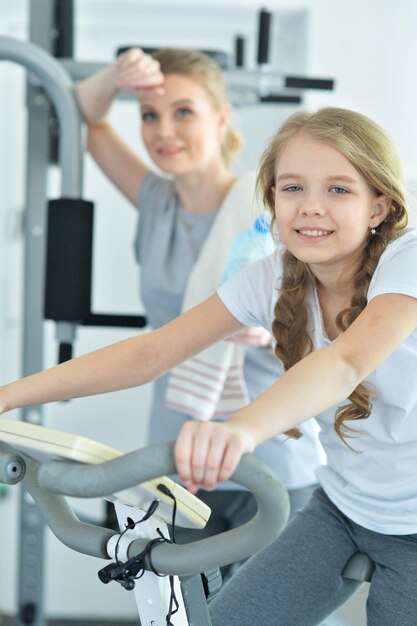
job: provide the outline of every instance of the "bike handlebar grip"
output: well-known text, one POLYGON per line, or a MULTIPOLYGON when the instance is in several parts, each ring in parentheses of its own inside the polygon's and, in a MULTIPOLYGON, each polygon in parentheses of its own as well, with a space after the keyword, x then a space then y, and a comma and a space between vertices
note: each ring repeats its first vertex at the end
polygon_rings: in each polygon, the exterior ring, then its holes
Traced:
MULTIPOLYGON (((186 545, 162 544, 155 547, 152 556, 153 566, 162 574, 191 575, 245 558, 265 547, 277 537, 285 525, 289 514, 289 499, 286 490, 273 473, 266 466, 251 455, 244 455, 231 479, 251 491, 255 497, 258 505, 258 511, 250 521, 236 529, 186 545)), ((165 474, 172 474, 176 471, 173 456, 174 443, 171 442, 138 450, 104 463, 96 465, 77 465, 61 461, 54 461, 41 465, 38 476, 40 486, 49 491, 75 497, 101 497, 116 493, 165 474)), ((146 540, 134 540, 129 551, 129 557, 134 556, 143 550, 146 540)))

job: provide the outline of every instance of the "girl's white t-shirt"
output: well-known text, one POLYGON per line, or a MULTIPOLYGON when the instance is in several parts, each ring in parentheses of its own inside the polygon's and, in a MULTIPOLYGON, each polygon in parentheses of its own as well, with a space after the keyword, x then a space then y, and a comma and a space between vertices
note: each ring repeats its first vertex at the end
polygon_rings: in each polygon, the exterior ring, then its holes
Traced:
MULTIPOLYGON (((316 471, 318 480, 329 497, 339 509, 353 521, 373 531, 385 534, 417 534, 417 329, 415 329, 399 347, 365 380, 376 394, 372 401, 372 412, 369 418, 351 423, 356 432, 355 437, 346 439, 355 451, 348 448, 333 429, 336 406, 315 417, 321 429, 320 438, 327 455, 327 465, 321 466, 316 471)), ((282 271, 281 254, 277 252, 240 271, 218 290, 220 298, 234 317, 247 326, 261 325, 270 331, 274 315, 273 310, 279 294, 282 271)), ((389 293, 402 294, 417 298, 417 229, 410 229, 389 245, 381 257, 368 290, 368 302, 375 297, 389 293)), ((312 284, 306 299, 309 317, 308 329, 316 350, 331 344, 325 332, 320 308, 315 288, 312 284)))

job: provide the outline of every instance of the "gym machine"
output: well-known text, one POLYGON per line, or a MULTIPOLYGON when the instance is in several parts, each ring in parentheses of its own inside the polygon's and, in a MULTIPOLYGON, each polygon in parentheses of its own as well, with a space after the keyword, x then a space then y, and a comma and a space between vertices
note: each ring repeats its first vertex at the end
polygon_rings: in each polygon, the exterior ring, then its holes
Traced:
POLYGON ((163 474, 174 474, 173 443, 150 447, 123 455, 119 452, 89 439, 38 426, 0 418, 0 483, 13 485, 21 482, 37 504, 53 533, 67 546, 79 552, 112 561, 97 572, 102 583, 116 582, 134 592, 141 626, 212 626, 205 599, 216 594, 222 585, 218 567, 243 559, 264 548, 276 538, 284 527, 289 515, 289 499, 286 490, 269 469, 251 455, 244 455, 231 480, 250 490, 256 498, 258 509, 253 519, 236 529, 186 545, 175 544, 175 527, 203 528, 210 515, 210 509, 197 498, 163 474), (114 502, 121 532, 80 522, 63 496, 82 497, 105 497, 114 502))

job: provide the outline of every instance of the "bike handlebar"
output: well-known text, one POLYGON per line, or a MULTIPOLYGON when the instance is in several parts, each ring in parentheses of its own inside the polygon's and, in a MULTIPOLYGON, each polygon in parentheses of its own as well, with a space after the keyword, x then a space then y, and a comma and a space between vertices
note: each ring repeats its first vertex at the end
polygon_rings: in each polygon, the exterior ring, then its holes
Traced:
MULTIPOLYGON (((107 542, 116 532, 80 522, 70 508, 64 496, 79 497, 101 497, 116 493, 161 476, 176 473, 173 455, 174 442, 138 450, 98 465, 84 465, 63 461, 50 461, 39 466, 23 454, 19 453, 26 464, 26 474, 22 481, 41 509, 51 530, 63 543, 80 552, 107 559, 107 542)), ((286 490, 269 468, 251 455, 244 455, 230 480, 252 491, 257 502, 258 511, 250 521, 235 529, 185 545, 162 543, 155 546, 152 551, 152 565, 160 574, 192 575, 244 559, 269 545, 279 535, 289 516, 289 499, 286 490)), ((148 543, 148 539, 135 539, 129 547, 128 555, 130 559, 141 553, 148 543)), ((149 561, 144 564, 150 569, 149 561)))

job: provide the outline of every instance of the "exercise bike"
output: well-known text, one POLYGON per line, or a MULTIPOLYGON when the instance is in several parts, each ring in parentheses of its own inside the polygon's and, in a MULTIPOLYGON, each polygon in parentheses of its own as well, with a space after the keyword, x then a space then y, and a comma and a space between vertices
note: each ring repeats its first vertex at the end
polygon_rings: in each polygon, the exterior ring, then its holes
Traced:
POLYGON ((104 584, 117 583, 134 593, 141 626, 211 626, 206 600, 221 588, 220 567, 243 559, 265 547, 279 535, 289 516, 289 502, 286 490, 269 469, 249 454, 243 457, 232 479, 254 493, 258 507, 257 514, 250 521, 236 529, 186 545, 175 544, 175 526, 203 529, 210 515, 210 508, 166 475, 175 473, 172 443, 150 447, 125 454, 87 438, 18 421, 0 418, 0 482, 10 485, 21 483, 37 503, 53 533, 67 546, 79 552, 111 561, 97 573, 104 584), (114 503, 120 532, 80 521, 72 510, 65 496, 84 498, 104 497, 114 503))
MULTIPOLYGON (((251 455, 244 455, 231 480, 252 491, 257 501, 258 511, 250 521, 236 529, 186 545, 175 544, 175 526, 203 529, 210 516, 210 508, 166 475, 175 473, 172 443, 149 447, 126 454, 87 438, 22 422, 0 418, 0 483, 14 485, 21 482, 40 508, 49 526, 58 539, 75 551, 112 561, 97 573, 104 584, 115 582, 134 592, 140 623, 144 626, 212 626, 206 600, 221 588, 220 567, 246 558, 270 544, 281 532, 289 516, 289 499, 285 488, 266 466, 251 455), (65 496, 84 498, 102 497, 114 503, 120 532, 80 521, 72 510, 65 496)), ((358 581, 371 581, 375 565, 366 554, 355 553, 344 568, 343 577, 356 585, 358 581)))

